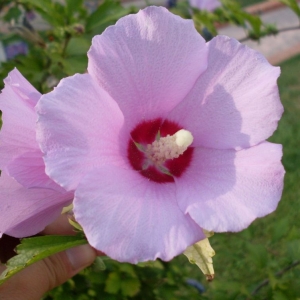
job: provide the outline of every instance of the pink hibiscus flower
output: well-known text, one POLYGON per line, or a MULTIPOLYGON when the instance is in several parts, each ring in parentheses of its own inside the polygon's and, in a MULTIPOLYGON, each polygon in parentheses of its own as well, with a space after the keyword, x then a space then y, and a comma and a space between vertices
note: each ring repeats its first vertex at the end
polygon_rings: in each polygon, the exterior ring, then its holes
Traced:
POLYGON ((264 142, 275 130, 283 110, 279 97, 276 82, 280 72, 279 68, 271 66, 261 54, 227 37, 219 36, 207 44, 196 31, 191 20, 184 20, 170 13, 165 8, 149 7, 134 15, 126 16, 94 38, 89 53, 88 74, 76 75, 62 80, 54 91, 42 97, 37 106, 39 115, 38 128, 38 140, 45 155, 46 173, 67 190, 75 190, 74 213, 77 220, 82 226, 89 242, 95 248, 120 261, 137 262, 159 258, 169 260, 203 237, 202 228, 219 232, 240 230, 248 226, 255 218, 264 216, 275 210, 282 193, 284 170, 280 161, 282 153, 281 145, 264 142))
POLYGON ((189 0, 189 2, 191 6, 199 9, 200 10, 214 11, 214 10, 222 5, 220 1, 218 0, 189 0))
POLYGON ((5 87, 0 95, 0 109, 2 112, 2 118, 3 124, 0 133, 0 169, 2 170, 0 180, 0 209, 1 213, 0 224, 0 238, 4 233, 15 237, 23 237, 35 234, 42 230, 47 225, 53 221, 61 212, 63 207, 69 204, 73 197, 73 193, 67 192, 48 177, 45 173, 45 166, 42 158, 42 154, 36 141, 36 136, 35 125, 37 117, 35 110, 35 106, 41 96, 19 72, 15 68, 4 81, 5 87))

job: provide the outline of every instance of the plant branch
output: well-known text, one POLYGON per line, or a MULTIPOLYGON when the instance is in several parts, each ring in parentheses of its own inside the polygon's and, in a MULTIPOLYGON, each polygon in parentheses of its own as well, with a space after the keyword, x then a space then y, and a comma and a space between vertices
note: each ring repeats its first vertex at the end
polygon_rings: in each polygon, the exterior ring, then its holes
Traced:
MULTIPOLYGON (((300 264, 300 260, 296 260, 298 261, 295 261, 291 264, 279 271, 275 274, 276 277, 280 277, 281 276, 288 271, 297 266, 300 264)), ((269 284, 270 280, 269 279, 265 279, 252 291, 251 295, 256 295, 262 287, 263 287, 269 284)))
POLYGON ((62 57, 64 58, 66 54, 66 50, 69 42, 72 36, 71 34, 67 32, 65 35, 65 38, 62 51, 62 57))
MULTIPOLYGON (((275 33, 277 34, 283 32, 289 31, 296 30, 300 29, 300 25, 297 26, 287 27, 286 28, 278 29, 279 30, 275 33)), ((247 36, 243 38, 238 41, 241 42, 241 43, 251 39, 251 37, 249 36, 247 36)), ((270 35, 274 35, 274 33, 270 33, 272 34, 268 34, 265 36, 270 35)))

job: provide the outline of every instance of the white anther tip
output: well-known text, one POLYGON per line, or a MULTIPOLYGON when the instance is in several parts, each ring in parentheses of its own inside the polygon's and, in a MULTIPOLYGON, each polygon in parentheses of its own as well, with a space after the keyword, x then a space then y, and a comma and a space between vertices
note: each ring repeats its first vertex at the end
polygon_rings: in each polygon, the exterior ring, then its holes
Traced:
POLYGON ((187 148, 191 145, 193 141, 193 137, 191 133, 188 130, 182 129, 175 133, 176 141, 175 141, 176 143, 179 147, 183 147, 187 148))

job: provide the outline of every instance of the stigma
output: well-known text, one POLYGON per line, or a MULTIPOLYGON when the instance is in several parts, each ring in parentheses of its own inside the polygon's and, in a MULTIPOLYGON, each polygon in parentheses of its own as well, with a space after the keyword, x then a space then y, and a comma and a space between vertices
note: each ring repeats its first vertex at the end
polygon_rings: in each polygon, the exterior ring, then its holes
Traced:
POLYGON ((183 154, 192 143, 193 141, 193 136, 188 130, 182 129, 175 133, 175 134, 157 138, 152 144, 147 144, 145 153, 148 159, 155 165, 159 167, 167 160, 178 158, 179 156, 183 154))

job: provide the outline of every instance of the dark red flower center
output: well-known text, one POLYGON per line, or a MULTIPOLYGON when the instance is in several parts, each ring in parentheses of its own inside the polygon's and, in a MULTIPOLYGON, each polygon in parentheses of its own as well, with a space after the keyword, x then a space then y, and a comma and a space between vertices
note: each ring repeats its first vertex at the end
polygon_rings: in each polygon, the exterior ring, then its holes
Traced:
POLYGON ((137 170, 142 175, 151 180, 159 183, 174 182, 174 177, 180 177, 190 164, 192 159, 193 149, 192 147, 188 147, 179 157, 170 159, 163 160, 158 163, 154 162, 152 158, 147 154, 147 150, 154 142, 166 137, 174 135, 177 132, 183 128, 177 124, 167 120, 163 121, 160 119, 153 119, 155 120, 145 121, 137 125, 132 131, 128 146, 128 158, 134 170, 137 170))

